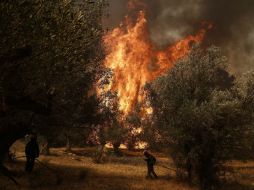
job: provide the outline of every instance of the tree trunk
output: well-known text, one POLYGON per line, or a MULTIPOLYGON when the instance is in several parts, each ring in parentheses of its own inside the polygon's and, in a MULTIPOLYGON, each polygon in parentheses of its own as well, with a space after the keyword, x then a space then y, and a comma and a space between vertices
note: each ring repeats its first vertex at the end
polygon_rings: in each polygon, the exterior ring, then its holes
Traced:
POLYGON ((130 142, 128 142, 127 147, 129 151, 131 151, 135 150, 135 144, 134 144, 130 142))
MULTIPOLYGON (((5 113, 7 108, 6 107, 5 99, 4 95, 1 95, 1 102, 0 109, 0 113, 5 113)), ((1 85, 0 87, 1 88, 1 85)), ((0 90, 1 90, 2 89, 0 89, 0 90)), ((0 93, 1 93, 1 92, 0 91, 0 93)))
POLYGON ((203 161, 198 172, 198 174, 200 185, 200 189, 203 190, 208 190, 213 189, 213 188, 216 184, 216 177, 213 163, 211 159, 208 158, 204 160, 203 161))
POLYGON ((96 163, 102 163, 103 161, 104 156, 104 152, 105 144, 101 144, 98 146, 96 158, 95 159, 96 163))
POLYGON ((186 165, 187 173, 188 181, 191 185, 193 181, 192 180, 193 175, 192 177, 192 175, 193 169, 191 161, 188 159, 186 165))
POLYGON ((70 140, 69 135, 66 135, 66 150, 64 151, 69 152, 71 151, 71 144, 70 140))
POLYGON ((44 155, 50 155, 50 151, 49 142, 47 137, 45 137, 45 141, 43 145, 42 144, 42 148, 41 153, 44 155))
POLYGON ((121 156, 121 153, 119 149, 121 143, 119 142, 114 142, 113 145, 114 154, 117 156, 121 156))
POLYGON ((127 147, 129 151, 130 149, 130 151, 135 149, 135 147, 137 140, 135 136, 130 136, 128 142, 127 143, 127 147))

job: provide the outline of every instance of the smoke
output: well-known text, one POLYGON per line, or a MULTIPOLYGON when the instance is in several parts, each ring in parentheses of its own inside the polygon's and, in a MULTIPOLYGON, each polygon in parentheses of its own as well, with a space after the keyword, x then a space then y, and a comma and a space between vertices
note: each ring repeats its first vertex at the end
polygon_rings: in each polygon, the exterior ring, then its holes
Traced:
POLYGON ((200 26, 201 21, 208 21, 213 23, 214 27, 208 34, 205 43, 209 45, 213 44, 222 48, 223 52, 228 58, 232 72, 237 73, 241 73, 254 68, 254 0, 174 0, 109 0, 110 5, 109 10, 110 15, 109 20, 110 21, 109 26, 111 28, 118 25, 124 18, 124 17, 128 12, 127 7, 129 2, 139 2, 137 9, 146 9, 151 37, 154 42, 159 46, 167 45, 176 41, 190 34, 194 34, 200 26))
POLYGON ((215 26, 214 30, 210 32, 208 36, 212 43, 223 48, 228 57, 231 64, 231 67, 234 72, 243 72, 254 68, 254 0, 243 0, 239 1, 235 0, 209 0, 203 5, 202 14, 201 14, 204 18, 213 22, 215 26))

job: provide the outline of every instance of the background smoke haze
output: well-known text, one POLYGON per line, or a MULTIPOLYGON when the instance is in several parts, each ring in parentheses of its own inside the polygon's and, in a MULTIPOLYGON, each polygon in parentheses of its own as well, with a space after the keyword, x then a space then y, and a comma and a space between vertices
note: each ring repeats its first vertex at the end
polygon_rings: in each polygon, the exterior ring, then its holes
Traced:
MULTIPOLYGON (((199 28, 202 21, 209 21, 214 24, 214 28, 209 32, 205 44, 213 44, 222 48, 225 55, 229 58, 230 68, 235 73, 241 73, 254 68, 254 0, 139 0, 146 5, 148 19, 151 38, 158 46, 163 46, 174 42, 184 37, 189 34, 194 34, 197 29, 199 28)), ((127 9, 128 0, 109 0, 110 5, 109 10, 110 15, 108 23, 108 27, 111 28, 118 26, 128 12, 127 9)))

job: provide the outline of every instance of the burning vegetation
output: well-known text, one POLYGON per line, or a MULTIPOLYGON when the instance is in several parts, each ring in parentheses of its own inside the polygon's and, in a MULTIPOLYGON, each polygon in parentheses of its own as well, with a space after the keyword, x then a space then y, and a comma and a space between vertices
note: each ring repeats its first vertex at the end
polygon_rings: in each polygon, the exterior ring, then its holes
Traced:
MULTIPOLYGON (((228 66, 233 62, 224 56, 228 50, 237 57, 243 52, 242 47, 251 54, 252 46, 248 46, 254 39, 252 35, 245 35, 250 27, 248 16, 252 15, 251 0, 227 3, 226 0, 189 1, 143 0, 122 0, 128 3, 129 12, 121 24, 106 33, 103 29, 105 18, 104 10, 108 8, 108 0, 92 1, 61 0, 57 1, 43 0, 14 0, 12 1, 0 1, 0 34, 1 38, 0 45, 0 172, 15 183, 20 183, 20 189, 38 188, 36 184, 45 184, 44 189, 69 189, 74 188, 109 189, 169 189, 173 180, 167 180, 170 173, 156 168, 159 177, 159 181, 144 181, 145 173, 145 165, 140 148, 155 152, 159 162, 157 166, 163 161, 174 171, 171 178, 181 178, 202 190, 214 190, 220 185, 231 182, 227 173, 242 174, 240 167, 228 163, 234 160, 253 159, 254 143, 254 71, 241 75, 233 75, 228 66), (25 158, 32 157, 31 166, 35 160, 25 149, 25 143, 30 138, 35 143, 36 138, 44 155, 38 158, 39 167, 35 166, 36 173, 26 175, 23 171, 25 158), (210 31, 212 24, 203 22, 199 30, 193 30, 193 23, 202 20, 211 20, 215 27, 210 31), (55 176, 47 175, 51 168, 58 173, 52 184, 47 182, 55 176), (12 150, 12 143, 22 138, 21 144, 12 150), (211 42, 223 49, 214 46, 208 46, 211 42), (74 179, 65 183, 64 178, 74 179), (160 180, 165 186, 159 186, 160 180), (245 26, 237 25, 240 21, 245 26), (125 178, 127 187, 122 182, 125 178)), ((253 176, 249 176, 250 183, 246 181, 245 172, 240 181, 243 188, 236 187, 232 189, 245 189, 253 183, 253 176)), ((147 159, 148 173, 153 170, 154 159, 147 159)), ((6 178, 0 178, 0 189, 7 187, 6 178)), ((241 59, 238 64, 245 65, 245 59, 241 59)), ((35 149, 37 158, 39 150, 36 144, 35 149)), ((182 189, 177 186, 170 189, 182 189)), ((252 60, 253 54, 247 58, 252 60)), ((148 152, 143 156, 149 157, 148 152)), ((9 189, 15 189, 12 185, 9 189)))
MULTIPOLYGON (((163 75, 179 60, 185 57, 190 51, 193 43, 201 43, 205 36, 207 30, 211 28, 210 24, 205 23, 203 28, 198 31, 195 35, 190 35, 183 39, 165 48, 159 48, 151 41, 146 19, 145 11, 139 11, 137 18, 135 21, 127 15, 124 21, 120 26, 115 28, 104 36, 103 41, 106 52, 106 57, 104 61, 104 64, 106 68, 112 71, 112 75, 107 84, 97 90, 99 96, 107 91, 110 91, 117 94, 119 110, 125 116, 132 112, 137 104, 145 101, 145 95, 144 88, 145 84, 150 82, 163 75)), ((152 107, 143 108, 145 115, 153 113, 152 107)))

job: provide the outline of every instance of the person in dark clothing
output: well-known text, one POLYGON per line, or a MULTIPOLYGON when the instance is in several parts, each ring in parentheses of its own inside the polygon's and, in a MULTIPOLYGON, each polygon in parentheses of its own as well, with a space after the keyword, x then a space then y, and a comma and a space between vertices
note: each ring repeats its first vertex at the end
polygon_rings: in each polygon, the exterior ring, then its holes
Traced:
POLYGON ((154 178, 158 178, 158 177, 155 172, 154 169, 154 165, 156 162, 156 158, 151 154, 147 151, 144 151, 144 156, 147 158, 143 159, 147 162, 147 178, 153 178, 152 176, 153 174, 154 178))
POLYGON ((39 146, 37 141, 37 137, 36 134, 32 134, 30 141, 28 142, 25 148, 26 160, 26 165, 25 170, 28 172, 32 172, 34 165, 35 159, 39 157, 39 146))

